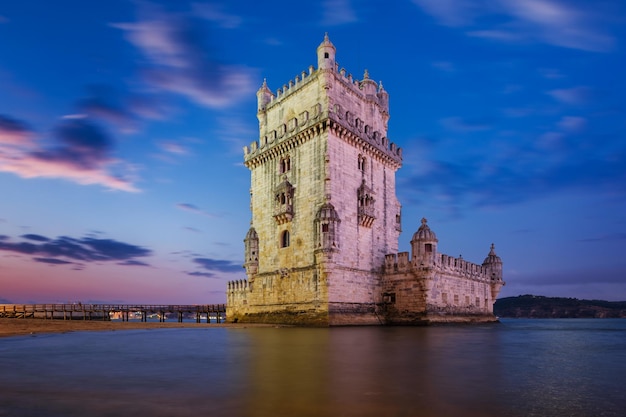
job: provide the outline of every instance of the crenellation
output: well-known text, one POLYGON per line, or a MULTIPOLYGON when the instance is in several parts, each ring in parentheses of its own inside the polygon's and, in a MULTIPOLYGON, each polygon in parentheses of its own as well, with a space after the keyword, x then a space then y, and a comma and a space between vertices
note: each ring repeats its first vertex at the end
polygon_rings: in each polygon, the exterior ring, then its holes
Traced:
POLYGON ((257 93, 258 100, 259 138, 244 148, 244 164, 251 172, 250 205, 252 216, 250 229, 244 240, 246 280, 228 282, 228 315, 232 320, 315 325, 372 324, 416 324, 443 321, 493 321, 492 305, 502 285, 502 263, 492 247, 482 266, 437 252, 437 239, 424 220, 411 241, 411 252, 398 252, 398 240, 401 230, 401 206, 396 196, 395 174, 402 164, 402 149, 387 138, 387 123, 389 119, 389 96, 381 82, 376 83, 365 69, 363 80, 357 80, 335 61, 336 50, 326 35, 317 50, 318 68, 311 66, 272 94, 265 80, 257 93))

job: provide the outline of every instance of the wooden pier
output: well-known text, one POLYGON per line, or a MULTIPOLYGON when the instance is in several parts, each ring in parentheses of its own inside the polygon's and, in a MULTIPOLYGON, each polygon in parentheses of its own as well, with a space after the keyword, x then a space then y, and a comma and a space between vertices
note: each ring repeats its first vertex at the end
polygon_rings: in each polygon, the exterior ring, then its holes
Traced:
POLYGON ((206 323, 211 323, 211 319, 216 323, 226 322, 226 304, 200 305, 161 305, 91 304, 73 303, 71 304, 0 304, 0 318, 30 318, 76 320, 99 320, 108 321, 114 318, 125 322, 131 319, 138 319, 142 322, 147 322, 150 317, 157 317, 160 322, 165 322, 168 317, 174 316, 181 323, 185 317, 193 317, 198 324, 202 321, 202 317, 206 315, 206 323))

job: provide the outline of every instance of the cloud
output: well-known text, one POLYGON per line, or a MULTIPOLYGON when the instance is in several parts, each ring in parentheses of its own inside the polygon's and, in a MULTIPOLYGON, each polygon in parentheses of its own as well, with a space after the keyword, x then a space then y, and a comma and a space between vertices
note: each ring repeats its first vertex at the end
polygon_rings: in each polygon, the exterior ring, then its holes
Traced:
POLYGON ((29 127, 25 123, 5 115, 0 115, 0 147, 3 145, 16 145, 20 146, 26 144, 30 144, 33 136, 33 133, 29 127))
POLYGON ((539 42, 561 47, 600 52, 612 50, 615 46, 615 38, 606 33, 611 16, 608 11, 602 15, 602 8, 595 3, 573 5, 564 1, 546 0, 413 0, 414 4, 433 17, 442 25, 467 29, 467 35, 505 42, 539 42))
MULTIPOLYGON (((158 6, 148 3, 142 3, 139 12, 140 20, 133 23, 120 23, 111 25, 124 31, 127 40, 138 49, 147 60, 147 65, 142 71, 142 79, 148 85, 161 91, 181 95, 203 106, 215 108, 222 108, 231 105, 255 90, 250 70, 226 64, 216 58, 217 53, 209 49, 205 42, 207 38, 205 20, 186 15, 166 12, 158 6)), ((197 6, 196 11, 203 11, 205 19, 209 10, 216 11, 208 6, 197 6)))
POLYGON ((73 262, 63 260, 54 258, 36 258, 38 257, 32 259, 37 262, 50 264, 53 265, 73 264, 73 262))
POLYGON ((350 0, 326 0, 322 2, 323 14, 322 25, 332 26, 356 22, 358 20, 355 12, 350 0))
POLYGON ((565 89, 558 89, 552 90, 547 93, 549 95, 559 102, 570 105, 582 105, 587 103, 591 97, 591 88, 583 86, 578 86, 580 87, 576 87, 565 89))
MULTIPOLYGON (((43 147, 33 140, 18 142, 13 140, 12 146, 4 149, 0 146, 0 172, 9 172, 24 178, 56 178, 69 180, 82 185, 99 184, 111 189, 132 192, 139 191, 134 185, 131 177, 133 168, 111 157, 114 144, 112 138, 100 127, 86 118, 70 118, 61 120, 59 124, 53 131, 47 147, 43 147)), ((25 124, 5 117, 4 130, 9 130, 6 126, 12 127, 11 131, 22 131, 26 128, 16 128, 25 124), (10 119, 10 123, 5 122, 10 119)))
POLYGON ((118 265, 127 266, 150 266, 150 265, 144 262, 136 260, 129 260, 122 262, 118 263, 118 265))
POLYGON ((515 276, 516 285, 532 284, 534 286, 575 285, 584 285, 595 286, 599 284, 623 284, 624 280, 623 270, 624 266, 617 266, 611 269, 602 267, 591 269, 581 269, 571 270, 565 269, 558 271, 543 271, 523 276, 515 276))
POLYGON ((403 187, 408 198, 414 201, 446 207, 454 213, 464 206, 495 207, 533 200, 564 191, 599 194, 603 193, 622 198, 626 197, 626 146, 620 136, 603 136, 601 140, 593 136, 568 136, 566 132, 549 132, 540 136, 532 143, 524 143, 516 147, 510 147, 504 152, 487 152, 479 159, 471 155, 453 160, 446 159, 446 149, 433 149, 432 153, 441 152, 440 156, 423 155, 421 160, 411 161, 410 165, 416 168, 412 176, 399 179, 407 184, 403 187))
POLYGON ((189 154, 189 150, 184 146, 178 142, 172 141, 163 141, 158 143, 159 148, 167 153, 177 155, 185 155, 189 154))
POLYGON ((192 10, 195 15, 202 18, 216 23, 223 28, 232 29, 240 27, 242 23, 242 20, 240 16, 234 15, 223 11, 221 7, 215 4, 193 3, 192 6, 192 10))
POLYGON ((565 116, 558 122, 558 126, 562 129, 566 131, 574 132, 578 132, 582 131, 585 127, 587 123, 586 119, 582 117, 569 116, 565 116))
POLYGON ((122 100, 116 90, 109 86, 105 85, 93 85, 88 87, 89 93, 88 97, 78 101, 77 105, 78 111, 87 116, 100 119, 116 125, 123 131, 127 133, 131 133, 137 130, 137 121, 133 115, 129 112, 121 102, 122 100))
POLYGON ((605 235, 596 237, 594 237, 580 239, 581 242, 590 243, 602 242, 613 241, 622 241, 626 240, 626 233, 613 233, 605 235))
POLYGON ((213 218, 218 217, 214 214, 213 214, 201 209, 194 205, 189 203, 179 203, 175 206, 182 210, 201 215, 213 218))
POLYGON ((12 252, 27 255, 33 255, 34 261, 52 264, 68 264, 74 261, 89 262, 103 262, 122 261, 124 265, 148 265, 136 259, 151 255, 151 251, 142 247, 110 239, 102 239, 90 237, 76 238, 61 236, 54 239, 34 234, 20 236, 29 241, 13 242, 8 238, 0 239, 0 251, 12 252), (39 243, 28 242, 34 241, 39 243))
POLYGON ((456 71, 455 65, 450 62, 446 61, 436 61, 431 63, 431 66, 444 72, 451 73, 456 71))
POLYGON ((484 120, 467 120, 457 117, 449 117, 449 118, 440 119, 440 123, 446 128, 452 131, 459 132, 472 132, 488 130, 492 127, 490 123, 484 120))
POLYGON ((193 276, 197 276, 210 278, 214 278, 217 276, 213 273, 209 272, 201 272, 195 271, 193 272, 187 272, 187 275, 193 276))
POLYGON ((26 234, 21 236, 22 238, 35 241, 42 242, 46 242, 50 241, 50 239, 44 236, 35 234, 26 234))
POLYGON ((242 265, 239 263, 226 260, 213 259, 209 258, 194 258, 193 261, 199 265, 204 269, 211 271, 215 271, 219 272, 228 273, 238 272, 242 271, 242 265))

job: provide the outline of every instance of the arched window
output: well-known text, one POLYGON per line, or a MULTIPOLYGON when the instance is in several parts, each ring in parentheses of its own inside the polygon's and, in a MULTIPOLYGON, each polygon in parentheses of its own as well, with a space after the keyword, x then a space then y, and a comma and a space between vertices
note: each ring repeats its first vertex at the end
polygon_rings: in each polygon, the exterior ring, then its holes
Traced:
POLYGON ((290 243, 290 240, 289 231, 286 230, 282 232, 281 236, 281 240, 280 244, 282 248, 288 247, 290 243))
POLYGON ((365 172, 366 168, 366 158, 360 155, 359 154, 358 161, 358 168, 361 172, 365 172))
POLYGON ((291 170, 291 165, 290 156, 285 156, 280 160, 279 169, 279 174, 283 174, 291 170))

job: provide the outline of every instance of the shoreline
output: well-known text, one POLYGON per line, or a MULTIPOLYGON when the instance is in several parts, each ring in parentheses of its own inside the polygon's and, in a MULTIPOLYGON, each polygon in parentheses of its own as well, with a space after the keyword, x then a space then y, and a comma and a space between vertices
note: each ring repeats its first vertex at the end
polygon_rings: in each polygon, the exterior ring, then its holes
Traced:
POLYGON ((286 327, 278 325, 250 324, 220 323, 192 323, 186 322, 182 323, 174 322, 134 322, 85 320, 50 320, 31 318, 0 318, 0 338, 20 336, 34 336, 42 334, 53 334, 83 331, 113 331, 136 330, 146 330, 168 328, 195 328, 199 329, 222 328, 270 327, 286 327))

